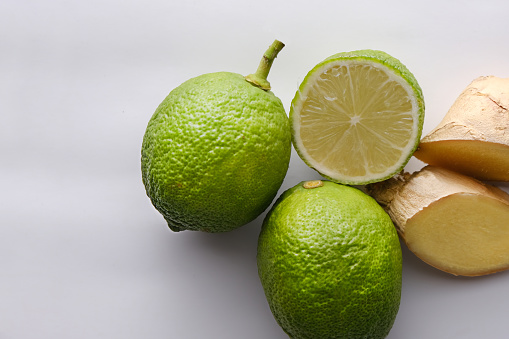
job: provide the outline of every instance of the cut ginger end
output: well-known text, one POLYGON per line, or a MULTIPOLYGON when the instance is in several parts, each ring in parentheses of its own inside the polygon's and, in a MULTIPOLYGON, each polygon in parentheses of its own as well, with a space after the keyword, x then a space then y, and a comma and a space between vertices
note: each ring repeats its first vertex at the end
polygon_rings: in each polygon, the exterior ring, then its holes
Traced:
POLYGON ((509 205, 485 196, 466 193, 458 193, 443 198, 431 204, 408 221, 403 238, 409 249, 422 260, 439 269, 456 275, 475 276, 498 272, 509 268, 509 205))
POLYGON ((419 171, 412 174, 405 173, 394 177, 383 182, 369 185, 366 188, 369 194, 375 198, 391 217, 399 233, 410 251, 425 262, 436 268, 455 275, 470 276, 480 276, 509 269, 509 194, 494 186, 488 185, 470 177, 443 168, 427 166, 419 171))
POLYGON ((415 157, 428 164, 447 168, 482 180, 493 181, 509 181, 509 78, 500 78, 493 76, 484 76, 474 79, 457 98, 440 123, 421 140, 418 150, 414 153, 415 157))
POLYGON ((418 149, 414 154, 416 158, 428 164, 443 167, 481 180, 500 181, 509 181, 509 145, 473 140, 443 140, 441 141, 425 142, 421 143, 418 149))

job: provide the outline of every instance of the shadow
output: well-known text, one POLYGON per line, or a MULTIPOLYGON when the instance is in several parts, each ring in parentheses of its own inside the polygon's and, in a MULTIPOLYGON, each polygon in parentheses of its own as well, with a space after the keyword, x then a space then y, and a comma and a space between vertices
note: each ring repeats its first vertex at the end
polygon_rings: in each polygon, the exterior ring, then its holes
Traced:
MULTIPOLYGON (((226 338, 233 338, 243 331, 253 332, 253 339, 258 331, 265 337, 285 339, 286 335, 275 321, 268 305, 258 274, 256 258, 258 238, 264 218, 270 209, 270 207, 253 221, 235 230, 222 233, 209 233, 193 231, 172 232, 169 228, 159 229, 155 238, 156 242, 159 267, 167 265, 161 279, 173 285, 176 278, 185 285, 179 293, 186 303, 182 305, 184 312, 194 312, 198 315, 207 316, 207 322, 222 323, 225 318, 234 319, 236 323, 232 328, 216 329, 213 334, 226 338)), ((168 303, 176 303, 176 298, 172 292, 165 296, 168 303)))
POLYGON ((403 278, 405 281, 405 277, 414 276, 424 276, 428 279, 453 279, 457 277, 453 275, 440 270, 428 264, 421 259, 412 252, 408 248, 404 241, 401 238, 400 241, 402 250, 403 260, 403 278))
POLYGON ((256 248, 257 241, 263 219, 267 213, 265 211, 264 213, 251 222, 237 229, 227 232, 217 233, 194 232, 192 236, 196 242, 208 250, 226 256, 241 256, 252 255, 256 248))
POLYGON ((497 276, 505 280, 509 271, 505 271, 479 276, 463 276, 451 274, 436 268, 428 264, 422 260, 411 251, 408 248, 404 242, 400 239, 403 257, 403 279, 407 278, 408 279, 412 276, 414 276, 429 282, 430 280, 437 279, 441 280, 441 283, 450 282, 454 284, 463 283, 469 284, 467 283, 477 284, 479 281, 487 279, 498 279, 497 276))

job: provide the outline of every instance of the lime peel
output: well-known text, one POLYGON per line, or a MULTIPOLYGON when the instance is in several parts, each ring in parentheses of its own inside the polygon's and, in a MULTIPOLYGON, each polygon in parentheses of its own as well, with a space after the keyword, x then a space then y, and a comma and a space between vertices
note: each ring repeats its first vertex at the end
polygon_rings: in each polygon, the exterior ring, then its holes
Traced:
MULTIPOLYGON (((281 100, 272 93, 246 81, 244 75, 228 72, 206 73, 188 80, 172 90, 155 111, 148 124, 143 139, 141 157, 142 178, 147 194, 157 211, 161 213, 171 230, 176 232, 186 230, 210 232, 224 232, 233 230, 254 220, 272 203, 284 179, 288 169, 291 152, 291 135, 288 117, 281 100)), ((283 44, 275 43, 266 53, 257 72, 259 78, 266 79, 270 66, 283 44)))
POLYGON ((273 206, 264 220, 258 241, 257 262, 258 272, 269 306, 276 321, 292 339, 314 339, 335 338, 339 339, 368 338, 385 339, 393 325, 399 309, 402 279, 402 254, 397 232, 389 216, 376 201, 358 189, 324 180, 319 189, 305 189, 304 181, 284 192, 273 206))

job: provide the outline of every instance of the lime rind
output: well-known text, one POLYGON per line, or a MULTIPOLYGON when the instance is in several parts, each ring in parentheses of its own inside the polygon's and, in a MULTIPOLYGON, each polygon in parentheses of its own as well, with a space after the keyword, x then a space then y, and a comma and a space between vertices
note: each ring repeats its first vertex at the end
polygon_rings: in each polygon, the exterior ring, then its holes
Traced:
POLYGON ((398 235, 389 216, 373 199, 358 189, 323 180, 318 187, 306 188, 309 182, 302 182, 287 190, 279 197, 265 217, 258 239, 257 254, 258 274, 270 309, 276 321, 291 338, 386 338, 392 327, 397 316, 401 299, 402 256, 398 235))
POLYGON ((422 134, 422 128, 424 121, 424 114, 425 106, 422 90, 415 77, 404 64, 387 53, 382 51, 365 49, 356 51, 339 53, 325 59, 308 72, 298 89, 291 103, 289 116, 292 132, 292 141, 298 155, 307 165, 315 170, 325 178, 338 183, 353 185, 363 185, 388 179, 401 171, 406 165, 417 148, 422 134), (339 176, 335 173, 322 167, 310 157, 300 139, 298 128, 300 122, 297 116, 300 108, 307 93, 314 82, 324 71, 334 65, 349 65, 354 63, 364 64, 383 69, 406 90, 412 103, 412 107, 415 112, 414 117, 413 131, 406 148, 402 151, 402 155, 393 166, 389 166, 385 172, 369 176, 355 177, 339 176))
POLYGON ((251 85, 239 74, 228 72, 207 73, 190 79, 171 91, 155 111, 147 126, 142 144, 141 159, 142 180, 147 194, 157 211, 161 213, 171 230, 176 232, 186 230, 216 233, 231 231, 251 222, 267 209, 274 199, 287 173, 291 154, 291 139, 289 121, 281 100, 272 93, 251 85))

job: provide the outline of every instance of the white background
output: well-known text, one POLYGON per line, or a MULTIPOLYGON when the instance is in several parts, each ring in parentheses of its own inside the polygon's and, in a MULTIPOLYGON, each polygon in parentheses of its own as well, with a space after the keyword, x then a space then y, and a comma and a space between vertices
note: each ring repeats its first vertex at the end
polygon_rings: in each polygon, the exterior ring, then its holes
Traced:
MULTIPOLYGON (((460 92, 478 75, 509 77, 509 3, 505 0, 465 1, 287 1, 123 0, 55 1, 3 0, 0 4, 0 339, 163 338, 281 339, 288 338, 273 319, 258 279, 256 264, 256 242, 264 215, 242 228, 227 234, 172 233, 146 197, 140 175, 140 149, 145 127, 154 110, 173 87, 198 74, 225 70, 245 74, 253 72, 265 50, 276 37, 286 44, 273 66, 269 80, 287 110, 297 87, 309 69, 323 59, 338 52, 366 48, 381 49, 400 59, 414 73, 424 92, 426 103, 425 133, 431 130, 441 119, 460 92)), ((509 329, 509 272, 476 278, 454 277, 425 265, 403 246, 404 264, 402 303, 389 339, 505 338, 509 329)), ((319 178, 294 152, 282 191, 304 180, 319 178)), ((413 158, 406 169, 412 172, 423 165, 413 158)), ((509 192, 508 183, 498 185, 509 192)))

